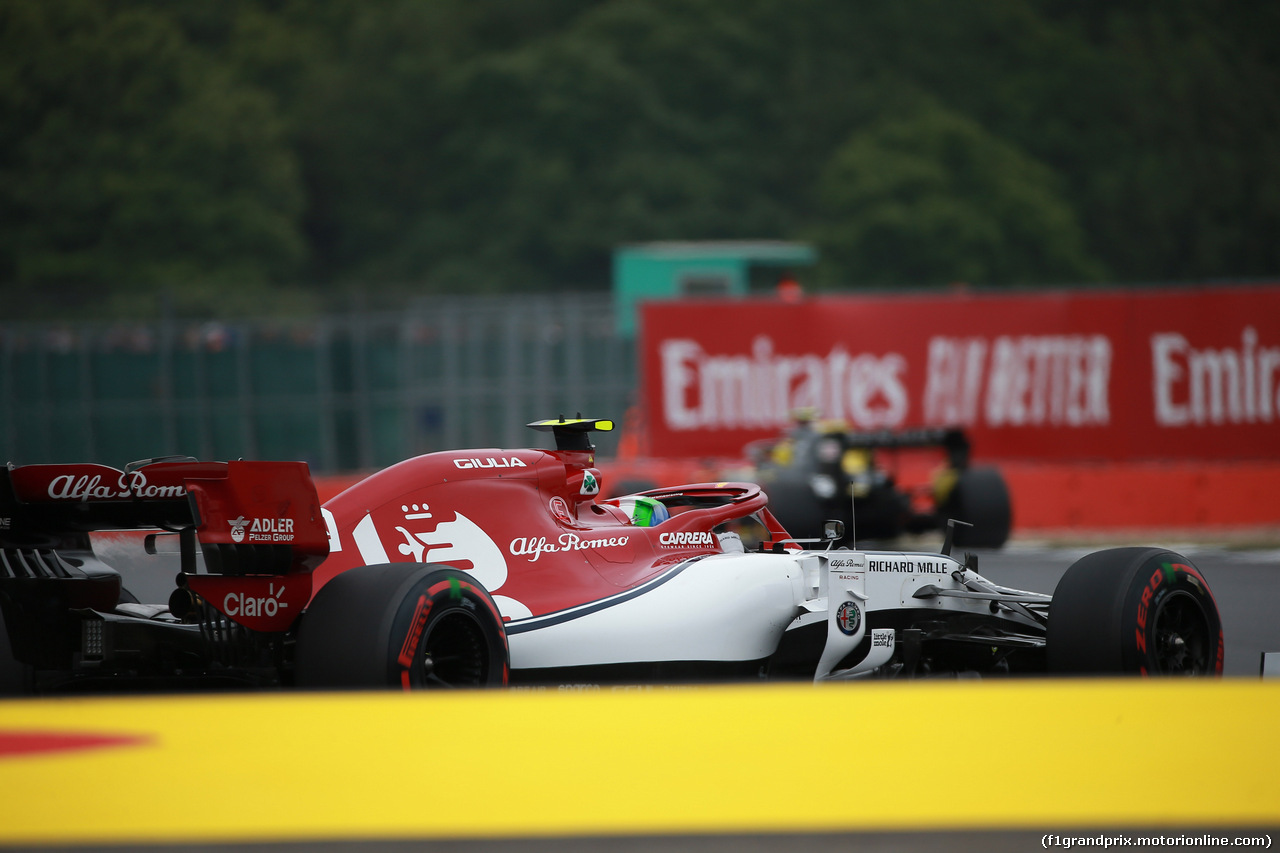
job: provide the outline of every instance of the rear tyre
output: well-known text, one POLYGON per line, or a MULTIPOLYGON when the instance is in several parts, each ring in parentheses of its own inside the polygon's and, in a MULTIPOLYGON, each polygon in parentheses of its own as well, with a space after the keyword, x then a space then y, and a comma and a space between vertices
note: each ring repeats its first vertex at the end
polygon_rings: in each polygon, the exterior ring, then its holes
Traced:
POLYGON ((1221 675, 1224 658, 1222 626, 1216 603, 1205 579, 1189 560, 1174 552, 1157 548, 1117 548, 1086 555, 1071 566, 1056 587, 1050 607, 1047 631, 1048 670, 1053 673, 1168 675, 1221 675))
MULTIPOLYGON (((830 517, 825 503, 815 495, 812 486, 806 481, 792 477, 781 477, 775 480, 762 480, 761 485, 769 500, 768 506, 770 511, 791 536, 799 538, 820 538, 822 531, 823 520, 830 517)), ((847 510, 836 516, 845 521, 848 535, 853 535, 854 531, 848 528, 849 514, 847 510)))
POLYGON ((508 680, 509 654, 501 617, 490 595, 469 575, 456 569, 428 564, 395 563, 354 568, 335 576, 315 596, 301 620, 295 655, 295 683, 305 688, 397 688, 404 689, 504 686, 508 680))
POLYGON ((956 525, 954 543, 959 546, 982 548, 1001 548, 1007 541, 1011 531, 1012 518, 1010 494, 1004 479, 997 469, 990 467, 977 467, 962 471, 943 512, 943 523, 950 517, 974 526, 956 525))

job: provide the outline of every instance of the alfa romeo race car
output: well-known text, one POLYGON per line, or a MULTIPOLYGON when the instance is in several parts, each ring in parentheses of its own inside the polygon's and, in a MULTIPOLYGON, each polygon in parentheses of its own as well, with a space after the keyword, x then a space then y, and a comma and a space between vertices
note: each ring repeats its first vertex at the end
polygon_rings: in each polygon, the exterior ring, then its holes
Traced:
POLYGON ((779 678, 825 680, 961 674, 1052 673, 1214 674, 1223 671, 1223 637, 1217 607, 1201 572, 1177 553, 1157 548, 1112 549, 1086 556, 1069 569, 1052 596, 1007 588, 981 577, 975 556, 952 557, 950 540, 936 553, 845 550, 834 547, 843 532, 834 520, 819 541, 798 541, 771 515, 763 489, 750 483, 697 483, 603 501, 589 431, 612 428, 611 422, 577 418, 529 424, 554 435, 556 449, 481 449, 431 453, 387 467, 321 505, 306 465, 290 462, 157 460, 116 469, 90 464, 31 465, 0 470, 0 598, 9 650, 0 647, 9 691, 43 693, 100 688, 176 689, 195 686, 341 688, 779 678), (157 575, 170 577, 165 597, 147 591, 157 575))
POLYGON ((771 509, 788 530, 800 537, 818 536, 825 519, 838 518, 862 540, 891 540, 907 534, 944 530, 950 518, 962 519, 968 523, 954 532, 956 545, 986 548, 1003 547, 1013 527, 1009 490, 998 468, 971 465, 969 438, 959 428, 922 428, 902 430, 857 431, 838 421, 822 421, 801 414, 794 426, 778 439, 755 443, 747 449, 756 469, 752 478, 769 492, 771 509), (902 453, 919 455, 927 451, 944 456, 944 464, 913 482, 885 462, 885 457, 902 453))

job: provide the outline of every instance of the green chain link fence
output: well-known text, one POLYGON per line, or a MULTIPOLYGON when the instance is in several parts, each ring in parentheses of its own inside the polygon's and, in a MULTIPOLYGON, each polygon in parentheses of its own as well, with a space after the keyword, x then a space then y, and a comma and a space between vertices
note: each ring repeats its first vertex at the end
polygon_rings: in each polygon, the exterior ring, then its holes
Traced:
MULTIPOLYGON (((578 297, 458 298, 418 303, 397 314, 355 314, 310 321, 183 322, 86 324, 0 324, 0 453, 14 463, 87 461, 119 466, 135 460, 179 453, 203 459, 304 459, 317 474, 376 469, 420 453, 449 448, 539 446, 539 437, 522 427, 528 421, 565 414, 621 419, 636 396, 635 342, 615 335, 609 297, 578 297)), ((617 434, 596 436, 602 456, 612 454, 617 434)))

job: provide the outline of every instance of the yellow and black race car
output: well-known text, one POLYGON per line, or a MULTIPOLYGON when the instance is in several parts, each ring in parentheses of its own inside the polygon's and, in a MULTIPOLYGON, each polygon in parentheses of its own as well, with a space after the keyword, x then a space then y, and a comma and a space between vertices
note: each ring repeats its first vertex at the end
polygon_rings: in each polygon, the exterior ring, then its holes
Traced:
POLYGON ((984 548, 1001 548, 1010 536, 1012 521, 1010 494, 1004 479, 996 468, 970 466, 970 444, 959 428, 926 428, 892 431, 852 431, 841 421, 823 421, 799 413, 793 426, 779 439, 756 443, 747 450, 755 466, 754 478, 770 496, 770 508, 787 529, 800 537, 818 537, 825 519, 840 519, 851 540, 891 540, 900 536, 944 529, 951 518, 958 522, 954 535, 956 545, 984 548), (936 460, 939 450, 944 458, 940 466, 936 460))

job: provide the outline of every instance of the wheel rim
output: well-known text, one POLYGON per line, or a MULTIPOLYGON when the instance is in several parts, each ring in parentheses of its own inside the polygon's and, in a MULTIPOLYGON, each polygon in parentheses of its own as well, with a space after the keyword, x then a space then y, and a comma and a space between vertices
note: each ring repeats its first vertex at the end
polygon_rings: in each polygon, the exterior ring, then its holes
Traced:
POLYGON ((473 687, 484 685, 488 675, 489 649, 481 624, 470 611, 459 609, 442 613, 428 629, 422 641, 418 670, 418 686, 433 688, 473 687))
POLYGON ((1168 596, 1153 617, 1154 655, 1154 670, 1160 674, 1177 675, 1201 675, 1209 673, 1212 664, 1210 628, 1204 610, 1194 596, 1184 591, 1178 591, 1168 596))

